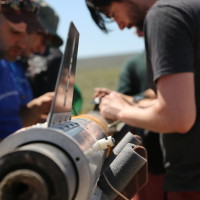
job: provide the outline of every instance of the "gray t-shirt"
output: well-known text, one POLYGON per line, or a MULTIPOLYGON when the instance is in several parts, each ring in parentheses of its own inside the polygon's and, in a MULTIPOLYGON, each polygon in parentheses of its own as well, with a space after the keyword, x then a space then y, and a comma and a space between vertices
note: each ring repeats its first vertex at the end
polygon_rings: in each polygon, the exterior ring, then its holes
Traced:
POLYGON ((171 74, 186 72, 193 72, 195 76, 195 90, 197 115, 196 122, 190 131, 186 134, 180 134, 176 133, 172 134, 163 134, 162 136, 164 160, 166 169, 166 176, 165 189, 168 191, 200 191, 200 98, 200 20, 200 0, 159 0, 149 11, 146 17, 145 24, 145 42, 147 53, 147 63, 150 71, 152 71, 152 77, 155 83, 160 77, 171 74))

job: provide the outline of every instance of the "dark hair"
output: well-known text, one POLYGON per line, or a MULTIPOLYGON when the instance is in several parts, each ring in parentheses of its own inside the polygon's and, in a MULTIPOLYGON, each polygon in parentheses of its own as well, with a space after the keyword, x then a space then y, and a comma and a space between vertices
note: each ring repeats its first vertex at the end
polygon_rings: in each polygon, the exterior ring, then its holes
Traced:
POLYGON ((119 2, 123 0, 86 0, 86 3, 92 17, 92 18, 99 28, 103 31, 107 33, 110 30, 106 27, 106 23, 114 21, 107 16, 106 17, 107 10, 111 3, 114 2, 119 2))

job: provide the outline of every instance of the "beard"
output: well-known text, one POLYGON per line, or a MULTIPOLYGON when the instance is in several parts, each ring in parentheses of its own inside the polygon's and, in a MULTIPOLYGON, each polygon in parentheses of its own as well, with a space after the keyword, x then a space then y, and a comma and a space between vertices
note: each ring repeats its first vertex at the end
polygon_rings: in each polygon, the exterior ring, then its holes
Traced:
POLYGON ((139 22, 136 27, 137 27, 138 30, 143 32, 143 30, 144 20, 143 20, 139 22))
POLYGON ((129 4, 129 8, 127 12, 128 13, 128 17, 130 21, 129 26, 128 24, 128 28, 132 28, 133 26, 137 28, 138 30, 143 31, 143 27, 144 21, 146 15, 146 11, 142 10, 136 3, 132 2, 128 2, 129 4))
POLYGON ((20 54, 21 56, 22 48, 17 47, 13 46, 15 47, 11 47, 6 50, 4 50, 4 55, 3 53, 4 57, 3 58, 9 61, 15 61, 20 54))

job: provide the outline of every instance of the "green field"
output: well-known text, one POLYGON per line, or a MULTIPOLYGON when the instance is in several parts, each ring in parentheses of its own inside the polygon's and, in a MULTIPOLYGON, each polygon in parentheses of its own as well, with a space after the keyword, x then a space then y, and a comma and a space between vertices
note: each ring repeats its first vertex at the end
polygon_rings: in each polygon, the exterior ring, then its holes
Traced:
POLYGON ((125 60, 131 56, 132 55, 129 54, 125 55, 104 57, 103 57, 78 60, 77 62, 76 79, 76 83, 80 89, 81 90, 84 102, 82 112, 83 114, 92 110, 94 106, 91 102, 92 102, 92 97, 94 90, 95 87, 104 87, 115 90, 117 88, 118 80, 121 68, 125 60))
POLYGON ((94 106, 91 102, 93 93, 95 87, 106 87, 112 89, 116 89, 116 87, 118 79, 119 72, 119 68, 107 68, 103 69, 95 68, 94 69, 86 70, 78 70, 78 72, 76 75, 76 82, 82 93, 84 101, 83 108, 83 113, 90 111, 93 107, 94 106))

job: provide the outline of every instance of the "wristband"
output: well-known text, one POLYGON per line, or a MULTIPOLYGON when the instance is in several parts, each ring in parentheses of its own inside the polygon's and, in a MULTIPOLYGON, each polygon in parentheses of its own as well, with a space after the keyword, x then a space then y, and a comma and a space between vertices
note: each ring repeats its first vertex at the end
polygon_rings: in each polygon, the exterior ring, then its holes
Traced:
POLYGON ((136 103, 137 103, 145 98, 145 96, 141 94, 142 95, 137 95, 133 96, 133 102, 136 103))

